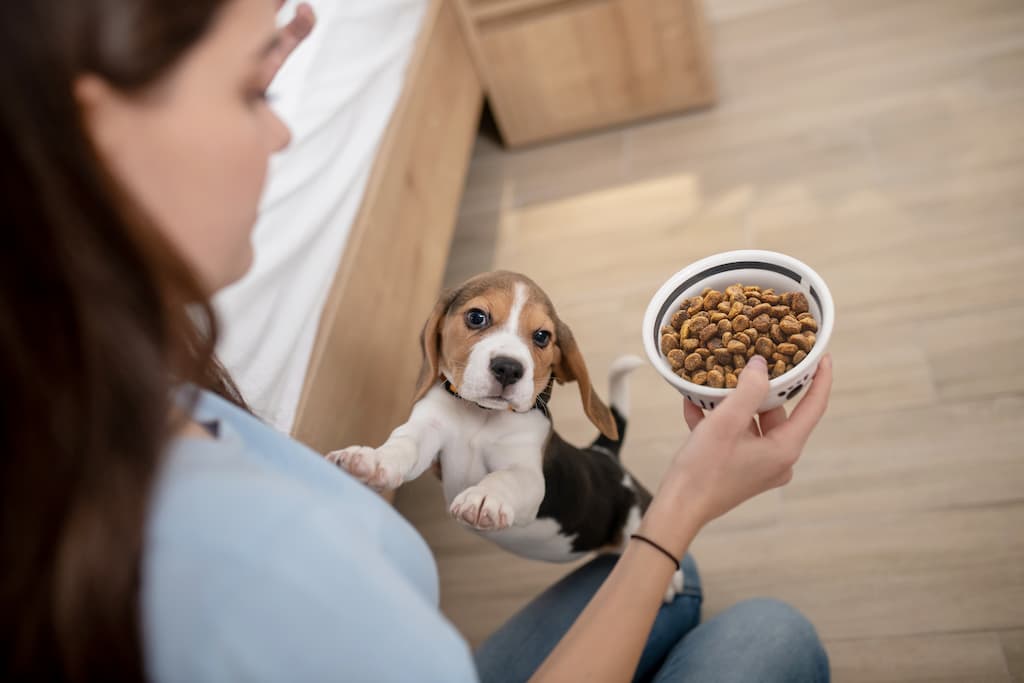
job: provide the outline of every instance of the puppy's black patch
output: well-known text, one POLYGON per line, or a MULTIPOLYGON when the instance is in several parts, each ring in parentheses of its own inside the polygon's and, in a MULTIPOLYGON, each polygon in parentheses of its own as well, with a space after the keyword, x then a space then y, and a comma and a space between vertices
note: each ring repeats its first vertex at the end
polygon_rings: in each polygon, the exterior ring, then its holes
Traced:
POLYGON ((544 460, 545 494, 538 513, 538 518, 549 518, 558 523, 563 534, 574 537, 572 546, 574 551, 585 552, 620 543, 622 530, 631 508, 637 506, 644 512, 652 497, 630 474, 631 486, 623 484, 627 472, 619 461, 618 456, 626 426, 625 418, 612 408, 621 439, 617 442, 600 435, 588 448, 580 449, 566 442, 553 430, 546 448, 544 460))
POLYGON ((619 440, 613 440, 601 433, 590 446, 589 449, 603 450, 617 459, 619 456, 622 444, 624 440, 627 422, 624 416, 612 405, 610 411, 615 421, 618 430, 619 440))

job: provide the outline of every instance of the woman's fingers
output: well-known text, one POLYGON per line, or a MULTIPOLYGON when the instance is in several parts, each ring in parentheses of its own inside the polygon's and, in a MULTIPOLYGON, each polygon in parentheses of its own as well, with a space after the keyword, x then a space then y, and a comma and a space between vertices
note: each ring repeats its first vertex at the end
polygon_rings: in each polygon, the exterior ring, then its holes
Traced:
POLYGON ((784 407, 780 406, 760 414, 759 418, 761 433, 766 435, 780 425, 786 422, 787 417, 786 412, 784 407))
MULTIPOLYGON (((749 425, 749 431, 755 438, 765 435, 778 424, 785 421, 786 417, 785 411, 782 407, 760 414, 760 425, 757 418, 751 418, 749 425)), ((687 399, 684 403, 684 416, 688 425, 692 431, 705 417, 703 410, 687 399)))
POLYGON ((801 445, 806 442, 814 428, 826 411, 832 383, 832 360, 831 355, 825 355, 819 365, 810 388, 803 398, 793 410, 787 422, 778 428, 775 433, 781 438, 797 440, 801 445))
POLYGON ((700 422, 704 419, 704 411, 690 400, 684 400, 684 418, 691 431, 695 429, 700 422))
MULTIPOLYGON (((821 361, 810 389, 788 418, 784 407, 778 407, 760 414, 756 420, 752 418, 768 391, 767 363, 755 356, 741 375, 739 384, 736 389, 712 414, 717 423, 727 424, 738 431, 744 423, 751 435, 758 436, 776 433, 783 438, 795 438, 804 443, 827 408, 832 379, 831 355, 826 355, 821 361)), ((692 431, 705 417, 703 410, 688 400, 684 402, 684 418, 692 431)))
POLYGON ((767 394, 769 381, 765 359, 756 354, 747 364, 740 376, 738 385, 728 397, 713 411, 712 416, 715 421, 733 427, 735 435, 748 424, 767 394))

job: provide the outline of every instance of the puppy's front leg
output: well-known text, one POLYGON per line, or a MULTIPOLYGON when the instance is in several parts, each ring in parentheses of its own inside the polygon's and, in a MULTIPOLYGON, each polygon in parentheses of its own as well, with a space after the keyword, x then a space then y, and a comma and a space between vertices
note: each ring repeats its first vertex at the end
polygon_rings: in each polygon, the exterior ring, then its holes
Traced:
POLYGON ((508 528, 514 525, 524 526, 534 521, 545 493, 545 486, 542 472, 539 467, 526 465, 514 465, 505 469, 492 472, 483 478, 479 483, 464 490, 455 497, 450 506, 450 512, 453 517, 478 530, 495 531, 508 528))
POLYGON ((427 469, 436 459, 443 443, 442 421, 435 418, 430 394, 429 395, 416 404, 408 421, 394 430, 384 444, 376 449, 364 446, 353 446, 329 453, 325 458, 346 470, 355 478, 378 490, 388 490, 398 488, 402 483, 415 479, 427 469))
POLYGON ((355 478, 378 490, 389 490, 397 488, 403 483, 417 478, 434 461, 440 448, 440 438, 429 426, 410 421, 396 429, 385 443, 376 449, 364 446, 352 446, 327 454, 327 459, 346 470, 355 478))

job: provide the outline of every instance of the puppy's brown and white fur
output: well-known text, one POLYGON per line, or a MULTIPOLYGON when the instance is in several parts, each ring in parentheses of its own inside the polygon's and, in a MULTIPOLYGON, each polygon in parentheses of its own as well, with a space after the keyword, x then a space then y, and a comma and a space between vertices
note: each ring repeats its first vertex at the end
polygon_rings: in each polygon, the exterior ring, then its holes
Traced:
MULTIPOLYGON (((506 271, 483 274, 442 295, 422 331, 423 363, 411 417, 379 448, 355 446, 330 453, 327 457, 375 489, 392 489, 414 479, 440 460, 444 493, 452 516, 506 549, 529 558, 551 561, 570 561, 592 551, 620 551, 638 526, 651 495, 622 468, 618 455, 626 422, 626 374, 643 362, 630 356, 615 362, 610 373, 611 410, 593 389, 584 360, 569 328, 560 320, 546 294, 527 277, 506 271), (552 381, 577 382, 584 411, 601 433, 595 442, 582 450, 567 443, 554 431, 547 406, 552 381)), ((666 592, 667 601, 682 589, 683 575, 678 571, 666 592)))

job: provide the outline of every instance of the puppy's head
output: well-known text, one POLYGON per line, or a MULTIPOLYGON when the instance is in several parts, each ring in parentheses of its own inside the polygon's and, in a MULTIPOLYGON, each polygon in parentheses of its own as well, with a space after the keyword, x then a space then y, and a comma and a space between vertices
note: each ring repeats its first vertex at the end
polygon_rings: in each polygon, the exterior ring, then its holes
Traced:
POLYGON ((610 438, 618 439, 615 422, 609 410, 593 390, 585 363, 569 328, 558 317, 548 297, 532 280, 520 274, 499 271, 479 275, 444 293, 435 306, 424 328, 422 336, 423 361, 415 399, 419 401, 442 375, 453 384, 463 398, 490 409, 512 409, 521 413, 532 409, 539 394, 544 391, 552 375, 560 382, 577 381, 585 413, 600 431, 610 438))

